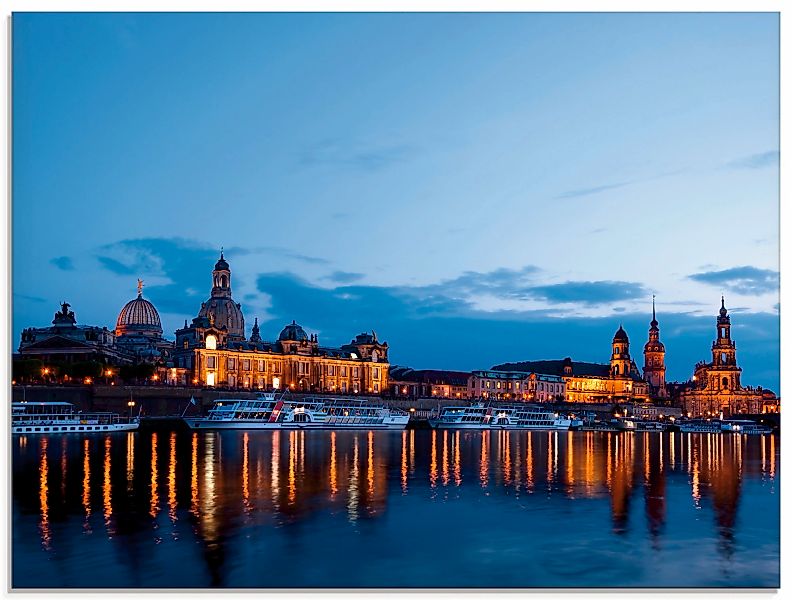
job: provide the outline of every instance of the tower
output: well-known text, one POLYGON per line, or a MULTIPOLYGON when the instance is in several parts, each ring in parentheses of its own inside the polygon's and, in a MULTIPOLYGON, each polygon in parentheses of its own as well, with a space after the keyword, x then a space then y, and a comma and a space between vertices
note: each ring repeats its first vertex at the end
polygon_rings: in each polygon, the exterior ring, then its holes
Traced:
POLYGON ((220 298, 231 297, 231 276, 229 264, 225 261, 222 248, 221 255, 214 268, 213 273, 213 286, 211 296, 215 298, 220 298))
POLYGON ((649 385, 653 395, 663 398, 667 396, 665 385, 665 347, 659 339, 659 329, 655 309, 655 298, 653 294, 652 304, 653 316, 649 330, 649 338, 644 348, 644 378, 649 385))
POLYGON ((730 390, 740 390, 740 374, 741 370, 736 364, 736 346, 730 335, 730 318, 725 307, 725 300, 722 295, 722 304, 716 321, 717 331, 717 336, 712 345, 712 353, 713 357, 711 373, 718 379, 713 382, 713 389, 730 390))
POLYGON ((610 361, 611 371, 611 375, 617 377, 629 377, 631 369, 631 359, 629 353, 629 339, 621 324, 612 341, 612 356, 610 361))

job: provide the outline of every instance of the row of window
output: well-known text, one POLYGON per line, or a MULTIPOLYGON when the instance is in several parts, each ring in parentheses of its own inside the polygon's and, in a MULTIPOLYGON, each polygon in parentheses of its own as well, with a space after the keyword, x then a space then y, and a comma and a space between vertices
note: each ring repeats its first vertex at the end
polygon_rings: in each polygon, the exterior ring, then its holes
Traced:
MULTIPOLYGON (((277 362, 266 362, 263 360, 240 359, 241 370, 246 372, 251 370, 251 364, 255 364, 258 372, 266 372, 266 367, 270 367, 270 372, 277 374, 281 374, 281 364, 277 362)), ((325 365, 325 371, 328 376, 335 376, 339 371, 341 377, 347 377, 349 371, 347 366, 340 366, 337 370, 335 365, 325 365)), ((297 370, 298 375, 308 375, 310 370, 310 363, 304 362, 299 362, 297 370)), ((217 356, 206 356, 206 367, 209 369, 217 369, 217 356)), ((237 359, 229 356, 226 360, 226 366, 229 371, 237 370, 237 359)), ((380 379, 380 368, 375 366, 372 370, 372 379, 380 379)), ((352 377, 360 377, 360 368, 356 366, 351 368, 352 377)))
POLYGON ((24 432, 56 432, 79 431, 95 431, 108 430, 111 426, 104 425, 102 426, 68 426, 36 427, 19 427, 14 429, 15 433, 21 433, 24 428, 24 432))

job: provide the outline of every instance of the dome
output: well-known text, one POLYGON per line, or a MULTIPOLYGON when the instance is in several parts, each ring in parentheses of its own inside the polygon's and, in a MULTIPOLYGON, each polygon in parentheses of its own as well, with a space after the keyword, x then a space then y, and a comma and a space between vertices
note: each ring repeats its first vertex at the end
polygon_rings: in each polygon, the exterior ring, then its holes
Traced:
POLYGON ((281 332, 278 339, 280 341, 307 341, 308 337, 304 329, 293 320, 293 322, 285 327, 281 332))
POLYGON ((625 331, 621 325, 620 326, 619 328, 614 336, 613 341, 615 342, 619 341, 622 342, 626 342, 628 341, 628 337, 625 331))
POLYGON ((161 334, 162 330, 160 318, 158 312, 152 303, 145 299, 139 293, 138 297, 128 302, 122 309, 119 314, 116 325, 116 334, 121 335, 132 332, 145 331, 161 334))
POLYGON ((229 265, 225 260, 223 254, 221 250, 221 255, 214 268, 215 271, 222 270, 230 270, 229 265))
POLYGON ((644 349, 645 352, 665 352, 664 344, 662 342, 655 340, 651 340, 645 344, 644 349))
POLYGON ((244 318, 241 310, 241 306, 233 301, 230 297, 212 297, 203 303, 199 312, 198 317, 204 317, 209 319, 213 326, 219 329, 226 328, 229 336, 233 336, 244 340, 244 318))

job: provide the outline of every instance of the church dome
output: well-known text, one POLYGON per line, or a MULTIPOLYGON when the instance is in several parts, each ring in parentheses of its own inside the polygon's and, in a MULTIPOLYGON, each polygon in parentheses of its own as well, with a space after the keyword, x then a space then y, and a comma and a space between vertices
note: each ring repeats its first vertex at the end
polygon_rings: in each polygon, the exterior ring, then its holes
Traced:
POLYGON ((212 297, 202 304, 198 317, 204 317, 209 319, 212 326, 219 329, 226 328, 229 336, 236 337, 240 339, 244 339, 244 318, 242 313, 240 304, 234 302, 232 298, 228 297, 212 297))
POLYGON ((119 313, 116 325, 116 335, 123 335, 127 333, 138 332, 144 331, 158 334, 162 333, 161 321, 158 312, 152 303, 142 297, 140 292, 137 297, 126 304, 119 313))
POLYGON ((308 337, 304 329, 293 320, 293 322, 285 327, 281 332, 278 339, 280 341, 307 341, 308 337))
POLYGON ((221 251, 221 256, 219 260, 217 261, 215 266, 214 269, 215 271, 222 270, 230 270, 229 264, 225 260, 222 252, 221 251))
POLYGON ((620 326, 615 335, 614 336, 613 341, 616 342, 626 342, 628 341, 628 337, 625 331, 621 325, 620 326))

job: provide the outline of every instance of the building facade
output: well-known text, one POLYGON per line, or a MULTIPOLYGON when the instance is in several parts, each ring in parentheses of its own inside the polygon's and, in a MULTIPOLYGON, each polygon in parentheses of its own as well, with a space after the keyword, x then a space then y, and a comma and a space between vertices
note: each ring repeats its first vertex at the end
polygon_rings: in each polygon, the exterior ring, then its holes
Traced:
POLYGON ((665 364, 665 348, 659 337, 659 328, 656 318, 654 297, 653 295, 652 314, 652 319, 649 330, 649 338, 644 347, 644 379, 649 387, 649 393, 652 398, 664 399, 668 398, 665 382, 666 369, 665 364))
POLYGON ((388 343, 379 341, 375 332, 358 334, 350 343, 337 348, 321 346, 316 334, 308 335, 302 327, 294 321, 284 327, 275 341, 269 342, 262 339, 256 318, 250 338, 246 340, 241 305, 233 300, 231 288, 231 270, 222 253, 212 272, 212 288, 210 298, 203 303, 192 323, 176 331, 176 341, 168 374, 176 383, 255 390, 292 390, 296 392, 307 392, 341 394, 380 394, 388 389, 388 343))
POLYGON ((37 359, 47 363, 63 363, 96 362, 108 365, 123 365, 132 363, 132 357, 116 344, 116 335, 106 327, 78 325, 74 312, 69 309, 71 305, 63 301, 60 311, 56 312, 51 327, 27 328, 22 331, 18 357, 22 359, 37 359))
POLYGON ((742 369, 738 366, 736 356, 736 344, 731 335, 731 323, 723 296, 722 303, 716 322, 716 338, 711 347, 712 357, 711 363, 700 362, 695 365, 691 381, 681 392, 680 397, 683 409, 692 416, 729 416, 741 413, 753 414, 777 411, 777 403, 774 394, 759 387, 755 388, 743 386, 741 380, 742 369))

